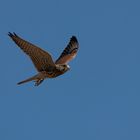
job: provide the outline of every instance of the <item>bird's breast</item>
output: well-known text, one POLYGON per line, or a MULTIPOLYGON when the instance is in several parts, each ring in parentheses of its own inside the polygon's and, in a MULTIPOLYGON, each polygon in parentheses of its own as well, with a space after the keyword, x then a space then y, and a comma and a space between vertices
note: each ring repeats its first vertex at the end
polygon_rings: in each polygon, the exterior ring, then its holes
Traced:
POLYGON ((46 72, 46 77, 50 78, 54 78, 61 75, 65 73, 67 71, 62 71, 55 69, 55 70, 50 72, 46 72))

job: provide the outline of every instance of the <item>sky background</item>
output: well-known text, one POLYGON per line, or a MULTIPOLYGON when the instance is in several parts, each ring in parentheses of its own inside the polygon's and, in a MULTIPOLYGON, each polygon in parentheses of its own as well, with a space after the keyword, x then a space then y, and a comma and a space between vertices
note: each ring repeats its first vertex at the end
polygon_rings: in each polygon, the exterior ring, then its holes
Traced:
POLYGON ((128 0, 59 0, 0 0, 0 55, 1 71, 0 88, 0 140, 140 140, 140 7, 139 9, 140 2, 137 0, 132 1, 128 0), (32 82, 19 86, 16 83, 33 75, 37 72, 28 57, 11 41, 7 35, 8 31, 15 32, 23 38, 33 43, 50 52, 55 60, 66 46, 71 36, 75 35, 78 39, 80 46, 78 54, 75 60, 70 62, 71 70, 65 74, 55 79, 49 79, 45 81, 38 87, 34 87, 34 83, 32 82))

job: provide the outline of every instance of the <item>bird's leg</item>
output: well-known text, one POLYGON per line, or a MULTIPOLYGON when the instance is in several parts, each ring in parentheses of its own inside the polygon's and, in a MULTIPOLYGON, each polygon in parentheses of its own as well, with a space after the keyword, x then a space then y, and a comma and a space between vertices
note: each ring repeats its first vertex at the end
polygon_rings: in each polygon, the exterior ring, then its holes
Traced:
POLYGON ((40 85, 43 81, 45 79, 37 79, 35 82, 35 86, 36 86, 40 85))

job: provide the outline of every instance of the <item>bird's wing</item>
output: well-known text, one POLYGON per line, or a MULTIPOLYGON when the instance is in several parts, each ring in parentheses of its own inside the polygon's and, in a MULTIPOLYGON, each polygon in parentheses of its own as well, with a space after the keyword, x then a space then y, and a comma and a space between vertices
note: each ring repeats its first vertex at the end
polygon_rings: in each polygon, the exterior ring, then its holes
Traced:
POLYGON ((68 45, 67 46, 61 54, 59 58, 57 59, 55 63, 58 64, 66 64, 70 61, 76 56, 79 46, 79 44, 77 38, 74 36, 72 36, 70 40, 68 45))
POLYGON ((9 32, 9 34, 8 34, 15 43, 30 57, 34 65, 38 71, 42 71, 46 70, 46 71, 53 68, 55 65, 50 54, 49 53, 34 45, 24 40, 14 33, 13 34, 9 32))

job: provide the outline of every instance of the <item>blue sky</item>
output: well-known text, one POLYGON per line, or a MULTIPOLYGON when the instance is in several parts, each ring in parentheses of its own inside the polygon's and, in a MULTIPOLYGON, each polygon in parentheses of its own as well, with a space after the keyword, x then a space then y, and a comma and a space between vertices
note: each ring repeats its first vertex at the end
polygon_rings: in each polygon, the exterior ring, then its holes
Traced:
POLYGON ((140 76, 140 14, 139 1, 119 0, 113 1, 95 0, 73 0, 69 1, 65 0, 26 0, 22 1, 16 0, 1 0, 0 5, 0 42, 1 46, 0 57, 1 68, 0 93, 0 139, 3 140, 47 140, 125 140, 140 139, 140 76), (55 60, 66 46, 71 36, 76 35, 80 44, 80 49, 75 60, 70 62, 71 70, 65 74, 55 79, 50 79, 45 81, 38 87, 34 87, 32 82, 19 86, 15 84, 37 73, 29 58, 8 38, 7 33, 8 31, 16 33, 25 39, 33 43, 50 52, 55 60))

